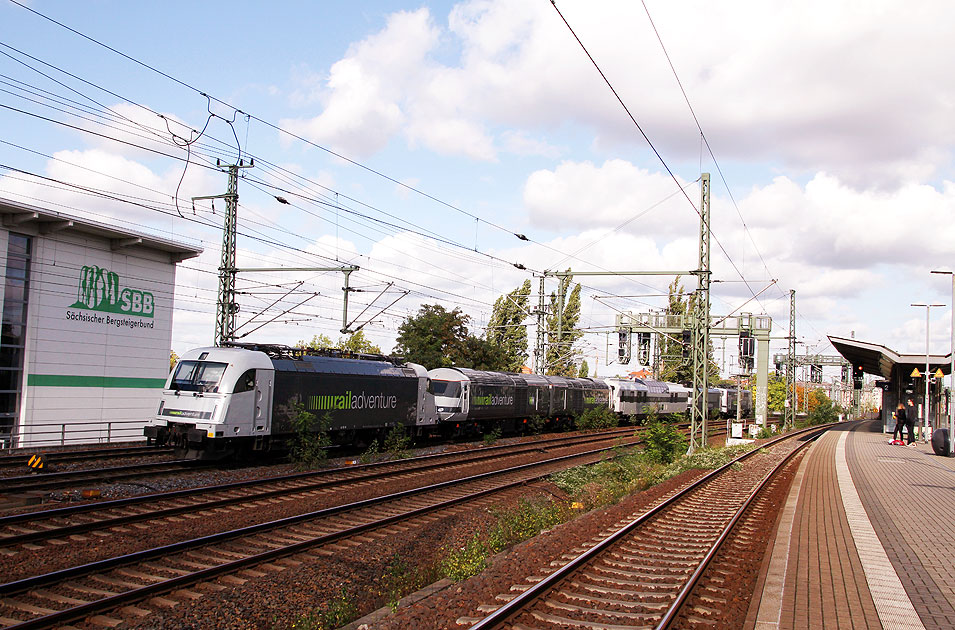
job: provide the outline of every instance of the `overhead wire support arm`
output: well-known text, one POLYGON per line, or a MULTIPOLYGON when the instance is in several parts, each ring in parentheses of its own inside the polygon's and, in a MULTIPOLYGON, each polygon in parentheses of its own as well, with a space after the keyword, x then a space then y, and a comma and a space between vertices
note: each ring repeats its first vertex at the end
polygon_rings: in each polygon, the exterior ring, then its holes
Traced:
MULTIPOLYGON (((302 286, 304 282, 300 281, 285 293, 247 321, 241 325, 237 327, 234 333, 236 333, 244 327, 253 323, 258 316, 270 309, 286 297, 302 286)), ((238 338, 241 338, 250 333, 245 333, 238 338)), ((288 312, 289 311, 284 311, 280 316, 288 312)), ((274 317, 270 322, 274 321, 274 317)), ((253 330, 257 330, 260 326, 253 330)))
POLYGON ((344 326, 340 332, 344 334, 356 333, 378 316, 385 312, 400 300, 408 295, 410 291, 405 290, 387 306, 379 310, 373 317, 353 330, 351 330, 351 326, 394 284, 390 281, 383 290, 355 318, 344 326))
POLYGON ((355 331, 350 331, 346 328, 341 331, 346 334, 350 332, 356 332, 360 331, 363 327, 372 322, 377 316, 382 314, 390 308, 400 300, 410 294, 410 291, 404 290, 401 295, 396 298, 387 306, 383 308, 370 319, 353 330, 355 331))
POLYGON ((592 272, 579 272, 575 271, 563 272, 558 272, 544 271, 541 275, 545 277, 588 276, 662 276, 685 275, 698 275, 702 272, 700 270, 684 271, 664 270, 666 271, 614 271, 592 272))
POLYGON ((351 266, 325 267, 277 267, 247 268, 235 269, 235 272, 270 272, 311 271, 339 271, 345 274, 345 281, 342 289, 344 293, 344 299, 342 325, 342 332, 346 332, 347 326, 348 294, 355 289, 349 288, 349 280, 351 273, 358 271, 360 266, 351 266))
POLYGON ((266 325, 275 321, 281 317, 289 313, 293 310, 302 306, 320 294, 316 293, 307 297, 302 301, 294 306, 280 313, 271 319, 263 323, 249 331, 236 338, 241 339, 260 329, 266 325))

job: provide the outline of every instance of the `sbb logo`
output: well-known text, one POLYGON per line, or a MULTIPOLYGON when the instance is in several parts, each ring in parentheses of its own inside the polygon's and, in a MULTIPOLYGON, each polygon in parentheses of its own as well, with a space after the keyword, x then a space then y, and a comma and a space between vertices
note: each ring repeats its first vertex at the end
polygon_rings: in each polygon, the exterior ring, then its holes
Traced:
POLYGON ((116 273, 94 265, 81 268, 77 291, 77 299, 72 308, 153 318, 155 303, 153 293, 131 288, 120 289, 120 279, 116 273))
POLYGON ((148 292, 128 288, 121 291, 120 298, 120 310, 126 314, 140 315, 150 317, 153 315, 154 302, 153 295, 148 292))

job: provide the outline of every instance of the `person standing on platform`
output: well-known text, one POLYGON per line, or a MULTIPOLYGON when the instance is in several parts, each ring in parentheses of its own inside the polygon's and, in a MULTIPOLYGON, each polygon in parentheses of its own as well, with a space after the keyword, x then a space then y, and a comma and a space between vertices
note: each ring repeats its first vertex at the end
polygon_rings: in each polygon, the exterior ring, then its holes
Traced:
POLYGON ((906 426, 906 411, 902 402, 899 402, 896 411, 892 414, 896 421, 895 428, 893 432, 893 444, 897 441, 901 443, 904 438, 904 434, 906 426))
POLYGON ((915 419, 916 415, 912 399, 908 399, 907 403, 909 408, 905 410, 906 412, 906 418, 905 423, 908 435, 907 446, 915 446, 914 427, 915 419))

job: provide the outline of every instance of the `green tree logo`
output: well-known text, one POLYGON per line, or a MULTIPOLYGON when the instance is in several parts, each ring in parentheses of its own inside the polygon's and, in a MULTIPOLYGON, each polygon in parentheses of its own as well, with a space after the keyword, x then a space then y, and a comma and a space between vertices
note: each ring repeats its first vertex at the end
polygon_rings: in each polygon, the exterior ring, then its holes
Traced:
POLYGON ((76 308, 112 312, 119 300, 119 275, 97 266, 84 266, 81 271, 78 287, 77 301, 72 306, 76 308))
POLYGON ((152 318, 154 311, 154 298, 152 293, 130 288, 120 289, 119 277, 116 273, 94 265, 82 267, 78 281, 77 300, 71 307, 80 309, 152 318))

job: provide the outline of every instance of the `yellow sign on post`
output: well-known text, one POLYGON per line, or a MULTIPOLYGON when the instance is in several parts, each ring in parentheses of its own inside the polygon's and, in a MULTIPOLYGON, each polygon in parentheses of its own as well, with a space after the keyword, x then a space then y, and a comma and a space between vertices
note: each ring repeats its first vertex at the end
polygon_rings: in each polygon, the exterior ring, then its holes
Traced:
POLYGON ((940 379, 944 376, 940 368, 939 367, 935 373, 934 372, 934 377, 940 379))
POLYGON ((910 376, 914 378, 917 378, 921 376, 920 372, 919 372, 918 368, 914 368, 910 376))

